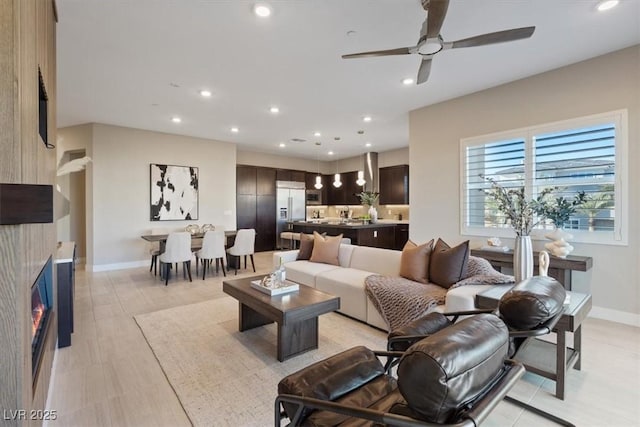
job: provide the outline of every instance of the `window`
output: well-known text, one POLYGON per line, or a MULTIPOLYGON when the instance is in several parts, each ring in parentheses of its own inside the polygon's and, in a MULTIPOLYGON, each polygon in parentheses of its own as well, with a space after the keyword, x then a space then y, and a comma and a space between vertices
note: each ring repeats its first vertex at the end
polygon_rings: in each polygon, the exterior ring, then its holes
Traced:
MULTIPOLYGON (((587 196, 587 201, 580 206, 563 227, 571 230, 575 242, 621 244, 627 244, 627 114, 626 109, 587 117, 461 140, 461 168, 462 234, 485 236, 514 237, 513 231, 503 215, 497 210, 496 203, 484 191, 491 187, 486 177, 492 178, 504 187, 519 188, 524 186, 527 197, 534 197, 545 188, 556 188, 554 195, 570 199, 583 190, 587 196)), ((540 225, 532 236, 540 239, 547 229, 552 228, 552 224, 547 222, 540 225)))

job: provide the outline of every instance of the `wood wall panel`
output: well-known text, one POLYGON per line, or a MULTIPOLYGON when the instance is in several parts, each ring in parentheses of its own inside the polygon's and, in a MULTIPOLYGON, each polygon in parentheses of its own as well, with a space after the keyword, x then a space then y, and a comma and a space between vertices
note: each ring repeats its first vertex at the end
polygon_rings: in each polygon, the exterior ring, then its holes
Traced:
MULTIPOLYGON (((38 138, 38 63, 46 83, 49 100, 48 123, 48 140, 55 144, 55 101, 56 97, 55 40, 55 25, 52 0, 0 0, 0 128, 0 183, 55 184, 55 150, 47 150, 38 138)), ((56 321, 50 326, 36 391, 34 390, 31 373, 31 328, 30 287, 50 255, 54 254, 56 242, 55 224, 0 225, 0 344, 0 379, 0 407, 4 409, 43 409, 49 384, 57 330, 56 321)), ((40 425, 20 421, 3 419, 3 425, 40 425)))
POLYGON ((0 118, 1 122, 0 131, 0 182, 10 183, 19 182, 20 178, 20 163, 16 161, 20 156, 20 147, 18 142, 14 137, 14 126, 13 119, 15 112, 17 87, 14 80, 14 34, 13 29, 14 11, 14 2, 4 0, 0 2, 0 55, 1 59, 0 64, 0 118))

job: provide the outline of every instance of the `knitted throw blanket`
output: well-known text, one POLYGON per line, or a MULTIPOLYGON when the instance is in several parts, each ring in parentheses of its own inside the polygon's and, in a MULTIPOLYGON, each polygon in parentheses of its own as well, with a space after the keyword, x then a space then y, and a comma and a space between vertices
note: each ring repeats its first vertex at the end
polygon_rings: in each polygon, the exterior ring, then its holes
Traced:
POLYGON ((388 325, 390 331, 422 316, 444 302, 447 289, 434 284, 425 284, 406 279, 402 277, 396 277, 376 275, 370 275, 365 280, 365 292, 372 303, 388 325))
MULTIPOLYGON (((400 277, 396 277, 376 275, 366 277, 365 284, 365 291, 369 299, 388 325, 390 331, 395 329, 423 316, 434 309, 438 305, 443 304, 448 290, 438 285, 429 283, 425 284, 400 277)), ((486 259, 470 256, 462 280, 454 284, 450 289, 461 286, 475 284, 498 284, 515 282, 513 276, 505 275, 495 270, 486 259)))

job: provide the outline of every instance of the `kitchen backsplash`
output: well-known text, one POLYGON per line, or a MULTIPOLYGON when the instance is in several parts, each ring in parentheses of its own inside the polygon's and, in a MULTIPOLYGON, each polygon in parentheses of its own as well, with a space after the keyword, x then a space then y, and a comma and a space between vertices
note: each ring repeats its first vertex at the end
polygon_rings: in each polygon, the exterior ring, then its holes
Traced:
MULTIPOLYGON (((354 218, 362 216, 367 213, 365 207, 358 205, 352 205, 348 206, 306 206, 307 219, 320 218, 340 218, 341 216, 340 211, 344 211, 351 210, 351 214, 354 218)), ((378 211, 378 219, 404 220, 409 221, 409 205, 391 205, 387 206, 383 205, 377 207, 378 211)))

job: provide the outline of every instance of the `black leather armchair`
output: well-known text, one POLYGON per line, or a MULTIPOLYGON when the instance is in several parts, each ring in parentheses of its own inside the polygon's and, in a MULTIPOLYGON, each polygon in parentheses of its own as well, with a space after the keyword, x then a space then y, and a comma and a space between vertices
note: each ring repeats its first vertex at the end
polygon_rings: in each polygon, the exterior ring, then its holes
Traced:
POLYGON ((344 426, 383 425, 406 426, 476 426, 482 423, 495 406, 502 400, 524 372, 522 364, 507 359, 509 348, 509 332, 503 321, 493 314, 481 314, 460 321, 416 343, 404 352, 374 352, 364 347, 356 347, 314 364, 283 379, 278 386, 279 394, 275 403, 275 425, 281 425, 282 416, 289 417, 292 426, 344 426), (400 358, 396 379, 387 372, 378 357, 400 358))
MULTIPOLYGON (((454 325, 460 317, 482 313, 493 312, 504 321, 509 331, 510 342, 509 357, 518 360, 518 353, 527 341, 536 337, 550 334, 564 312, 564 302, 566 294, 563 286, 553 278, 542 276, 536 276, 517 284, 501 298, 497 310, 479 310, 451 313, 431 313, 389 333, 387 347, 389 351, 405 351, 413 344, 431 335, 454 325)), ((516 399, 506 396, 504 399, 564 426, 573 427, 569 422, 516 399)), ((387 371, 391 369, 398 360, 388 360, 386 367, 387 371)))

